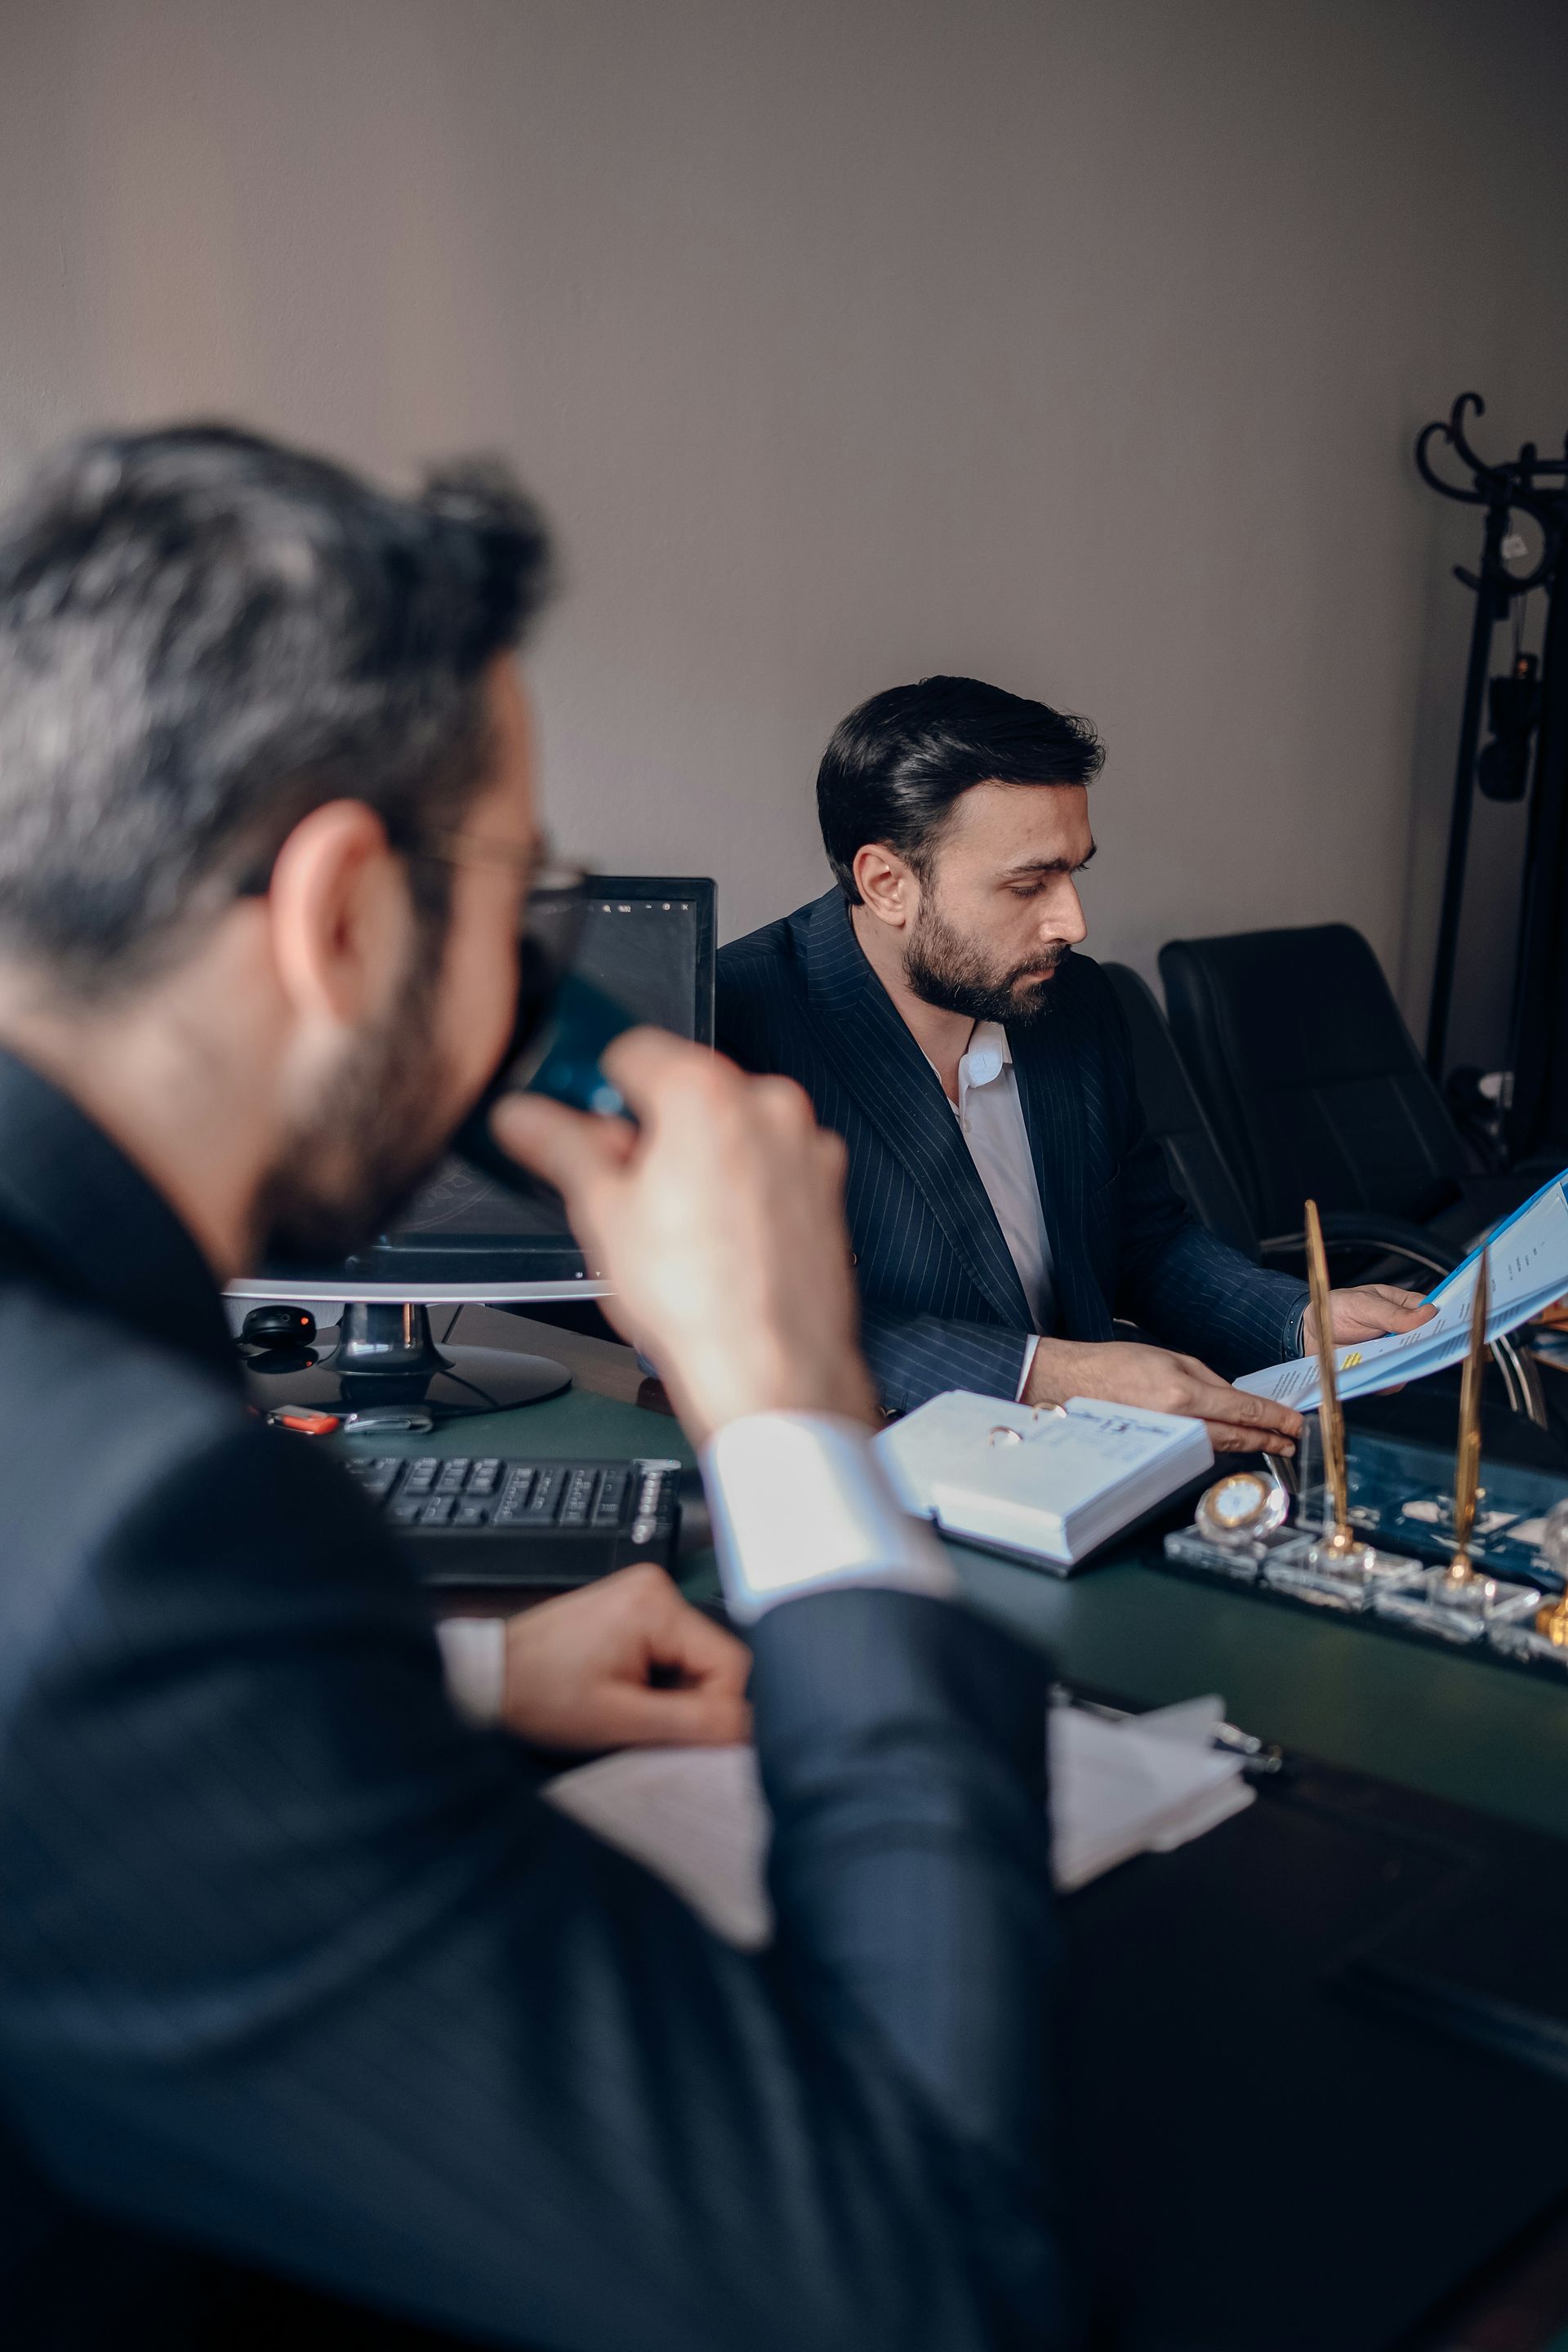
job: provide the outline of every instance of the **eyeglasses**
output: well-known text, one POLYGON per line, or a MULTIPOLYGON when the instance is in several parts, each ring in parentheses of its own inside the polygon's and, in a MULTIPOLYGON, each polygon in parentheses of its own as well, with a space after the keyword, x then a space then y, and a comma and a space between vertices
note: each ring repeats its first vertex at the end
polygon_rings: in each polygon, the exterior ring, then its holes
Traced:
POLYGON ((502 871, 530 883, 519 914, 519 992, 512 1034, 488 1102, 496 1091, 525 1087, 546 1045, 550 1016, 581 942, 592 876, 584 868, 558 859, 546 843, 521 845, 459 833, 435 831, 421 835, 409 855, 448 865, 502 871))

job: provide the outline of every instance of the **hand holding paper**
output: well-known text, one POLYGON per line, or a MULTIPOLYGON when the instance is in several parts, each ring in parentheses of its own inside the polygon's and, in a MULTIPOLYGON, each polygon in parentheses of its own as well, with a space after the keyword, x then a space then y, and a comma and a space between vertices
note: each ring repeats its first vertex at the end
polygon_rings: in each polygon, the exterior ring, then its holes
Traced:
MULTIPOLYGON (((1416 1328, 1430 1321, 1436 1310, 1421 1294, 1390 1285, 1377 1284, 1334 1289, 1329 1293, 1332 1339, 1339 1345, 1348 1346, 1416 1328)), ((1313 1354, 1316 1345, 1315 1311, 1310 1305, 1303 1318, 1301 1336, 1303 1353, 1313 1354)))
MULTIPOLYGON (((1568 1291, 1568 1170, 1553 1179, 1488 1236, 1491 1292, 1486 1335, 1490 1342, 1530 1319, 1568 1291)), ((1433 1317, 1412 1328, 1342 1347, 1336 1358, 1336 1381, 1342 1399, 1426 1377, 1460 1360, 1467 1352, 1470 1311, 1480 1259, 1477 1249, 1429 1295, 1433 1317)), ((1240 1378, 1237 1386, 1307 1412, 1320 1402, 1316 1357, 1305 1356, 1240 1378)))

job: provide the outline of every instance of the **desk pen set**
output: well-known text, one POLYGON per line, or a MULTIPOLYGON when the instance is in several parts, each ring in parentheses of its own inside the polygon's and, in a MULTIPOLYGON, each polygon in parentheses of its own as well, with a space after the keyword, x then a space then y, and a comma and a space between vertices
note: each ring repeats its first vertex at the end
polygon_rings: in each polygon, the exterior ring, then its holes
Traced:
POLYGON ((1316 1424, 1303 1429, 1294 1498, 1279 1475, 1240 1470, 1217 1480, 1201 1497, 1193 1525, 1164 1538, 1165 1559, 1179 1570, 1253 1588, 1298 1603, 1365 1617, 1384 1626, 1458 1646, 1473 1646, 1550 1675, 1568 1675, 1568 1504, 1559 1482, 1531 1472, 1506 1473, 1491 1494, 1481 1484, 1481 1401, 1490 1287, 1486 1253, 1479 1263, 1460 1399, 1458 1441, 1450 1493, 1433 1486, 1430 1449, 1377 1440, 1360 1443, 1350 1465, 1331 1332, 1327 1261, 1316 1205, 1307 1203, 1308 1266, 1321 1386, 1316 1424), (1321 1485, 1314 1475, 1313 1451, 1321 1453, 1321 1485))

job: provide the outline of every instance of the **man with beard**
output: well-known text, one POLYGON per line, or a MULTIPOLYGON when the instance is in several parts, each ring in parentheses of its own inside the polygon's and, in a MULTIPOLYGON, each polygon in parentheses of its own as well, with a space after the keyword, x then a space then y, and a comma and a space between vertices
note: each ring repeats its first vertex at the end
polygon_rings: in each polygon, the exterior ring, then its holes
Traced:
MULTIPOLYGON (((724 949, 719 960, 718 1042, 742 1067, 793 1076, 848 1147, 847 1211, 863 1303, 862 1341, 886 1411, 903 1411, 955 1386, 1047 1405, 1079 1395, 1203 1417, 1216 1450, 1291 1452, 1300 1416, 1230 1386, 1229 1379, 1312 1344, 1305 1284, 1260 1269, 1199 1227, 1178 1199, 1138 1108, 1127 1026, 1108 982, 1079 948, 1088 933, 1075 878, 1094 854, 1086 790, 1104 754, 1087 723, 971 678, 935 677, 872 697, 837 727, 818 770, 817 814, 837 887, 817 901, 724 949), (1163 1345, 1114 1339, 1113 1318, 1136 1324, 1163 1345)), ((1432 1313, 1414 1293, 1373 1285, 1332 1293, 1335 1338, 1345 1343, 1411 1326, 1432 1313)))
POLYGON ((645 1566, 514 1621, 492 1658, 502 1730, 465 1722, 447 1696, 426 1597, 341 1467, 247 1412, 218 1292, 273 1233, 297 1250, 340 1250, 377 1227, 481 1093, 511 1030, 529 879, 540 854, 527 699, 510 657, 543 591, 547 552, 538 519, 504 480, 468 472, 404 500, 254 436, 195 427, 95 439, 59 455, 0 524, 0 2308, 13 2351, 476 2342, 635 2352, 975 2352, 1068 2341, 1048 2064, 1057 1958, 1042 1785, 1047 1664, 958 1607, 942 1548, 896 1509, 874 1458, 842 1217, 842 1153, 797 1090, 647 1029, 618 1040, 605 1061, 637 1124, 517 1102, 496 1132, 563 1192, 628 1339, 655 1353, 709 1479, 726 1592, 752 1654, 645 1566), (744 1737, 752 1718, 773 1819, 773 1951, 731 1950, 663 1885, 541 1801, 547 1749, 744 1737))

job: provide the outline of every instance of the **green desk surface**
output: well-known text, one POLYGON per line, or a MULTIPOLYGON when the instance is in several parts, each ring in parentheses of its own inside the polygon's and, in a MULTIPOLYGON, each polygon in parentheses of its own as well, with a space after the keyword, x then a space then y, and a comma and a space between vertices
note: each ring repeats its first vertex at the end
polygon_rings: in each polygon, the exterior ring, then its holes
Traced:
MULTIPOLYGON (((1161 1704, 1211 1691, 1222 1696, 1230 1720, 1268 1741, 1568 1838, 1568 1687, 1322 1616, 1165 1574, 1136 1553, 1066 1580, 954 1547, 961 1579, 972 1603, 1051 1650, 1064 1676, 1145 1705, 1161 1704)), ((559 1397, 521 1410, 451 1423, 430 1437, 383 1441, 389 1451, 543 1458, 647 1454, 692 1461, 692 1454, 671 1418, 575 1386, 559 1397)), ((699 1559, 682 1579, 695 1594, 710 1589, 711 1564, 699 1559)))

